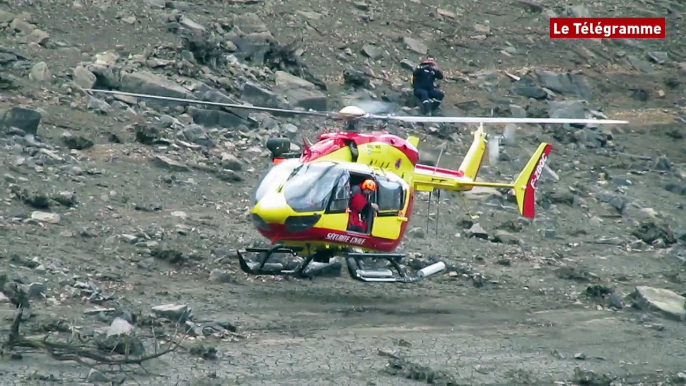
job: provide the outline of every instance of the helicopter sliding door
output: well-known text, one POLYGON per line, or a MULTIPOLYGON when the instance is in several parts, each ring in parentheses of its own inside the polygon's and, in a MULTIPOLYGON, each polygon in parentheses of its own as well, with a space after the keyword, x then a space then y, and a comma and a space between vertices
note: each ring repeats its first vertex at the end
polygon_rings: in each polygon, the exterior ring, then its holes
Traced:
POLYGON ((392 181, 385 177, 377 176, 377 195, 376 200, 379 207, 379 211, 373 223, 371 236, 387 239, 394 240, 400 237, 403 221, 399 216, 399 212, 403 210, 405 198, 405 192, 400 182, 392 181))
POLYGON ((319 227, 333 230, 346 231, 348 223, 349 215, 347 211, 350 199, 350 175, 346 172, 340 174, 337 180, 326 211, 326 215, 320 220, 319 227))

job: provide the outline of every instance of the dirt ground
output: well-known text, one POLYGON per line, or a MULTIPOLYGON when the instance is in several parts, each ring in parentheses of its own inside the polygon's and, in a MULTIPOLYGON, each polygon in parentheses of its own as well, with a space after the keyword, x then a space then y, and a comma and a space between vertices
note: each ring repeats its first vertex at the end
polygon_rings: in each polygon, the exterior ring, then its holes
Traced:
MULTIPOLYGON (((12 289, 24 288, 31 298, 20 331, 39 340, 45 335, 95 337, 118 317, 127 320, 150 354, 156 341, 183 336, 153 307, 169 304, 189 306, 193 314, 183 326, 194 328, 177 350, 142 364, 89 367, 40 348, 4 348, 0 368, 1 384, 284 385, 553 385, 649 385, 686 383, 684 312, 660 313, 634 296, 639 285, 685 293, 686 227, 683 202, 686 193, 685 98, 686 53, 681 23, 686 6, 676 1, 604 1, 588 5, 504 2, 495 7, 482 2, 414 1, 333 2, 215 1, 190 2, 29 0, 0 4, 2 87, 0 110, 21 106, 38 109, 42 119, 35 137, 5 126, 0 133, 4 198, 0 207, 0 257, 5 261, 3 319, 8 335, 16 310, 12 289), (555 146, 549 163, 557 178, 548 173, 541 184, 537 218, 531 222, 519 217, 513 203, 496 191, 471 196, 467 204, 480 218, 471 220, 457 196, 442 193, 439 210, 420 195, 401 249, 408 254, 407 265, 442 259, 449 267, 447 272, 414 285, 362 284, 343 275, 302 280, 247 276, 239 270, 235 250, 263 242, 247 217, 250 193, 268 164, 263 140, 295 124, 297 135, 312 138, 329 122, 254 114, 258 127, 206 127, 212 146, 188 139, 182 106, 158 107, 149 102, 93 99, 80 92, 74 67, 94 65, 97 53, 116 52, 120 59, 109 67, 129 71, 149 70, 173 80, 198 79, 239 100, 246 79, 272 88, 273 71, 254 64, 203 64, 180 55, 178 25, 199 25, 222 36, 222 23, 241 25, 243 33, 261 32, 258 17, 281 45, 299 41, 302 59, 315 78, 324 80, 329 109, 341 108, 344 98, 371 95, 399 102, 409 74, 400 61, 418 61, 424 51, 408 49, 407 36, 421 42, 447 73, 444 114, 509 116, 515 105, 524 107, 530 117, 549 108, 548 102, 579 98, 547 89, 544 99, 518 93, 514 79, 541 70, 584 75, 587 80, 586 108, 631 124, 609 128, 522 127, 496 166, 483 165, 482 179, 511 181, 541 140, 555 146), (588 16, 667 17, 667 39, 650 41, 555 41, 548 39, 548 18, 555 15, 588 16), (345 69, 376 73, 368 90, 353 90, 341 80, 345 69), (139 127, 162 127, 157 144, 144 144, 135 138, 139 127), (157 153, 194 167, 180 167, 153 161, 157 153), (222 153, 229 153, 241 166, 222 167, 222 153), (366 44, 370 55, 359 53, 366 44)), ((385 127, 392 133, 420 135, 422 152, 435 159, 442 148, 441 167, 457 167, 471 140, 469 126, 410 127, 385 127)), ((240 56, 242 46, 222 51, 240 56)))

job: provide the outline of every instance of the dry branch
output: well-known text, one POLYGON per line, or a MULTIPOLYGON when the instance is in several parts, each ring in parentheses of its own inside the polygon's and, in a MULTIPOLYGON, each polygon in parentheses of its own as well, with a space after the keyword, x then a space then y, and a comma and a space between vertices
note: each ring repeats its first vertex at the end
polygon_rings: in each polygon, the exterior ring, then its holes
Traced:
POLYGON ((128 343, 125 355, 118 355, 112 352, 107 354, 103 354, 85 344, 80 344, 69 342, 66 343, 49 341, 50 334, 40 338, 31 338, 24 336, 20 333, 20 327, 23 315, 23 307, 20 307, 12 323, 7 341, 2 345, 2 354, 10 351, 15 348, 21 347, 39 350, 45 352, 57 361, 73 361, 91 368, 98 365, 115 365, 119 366, 134 365, 142 366, 144 362, 159 358, 178 349, 187 336, 187 331, 185 331, 180 339, 161 352, 157 352, 158 343, 155 341, 156 353, 149 355, 145 355, 137 357, 131 357, 128 352, 128 343))

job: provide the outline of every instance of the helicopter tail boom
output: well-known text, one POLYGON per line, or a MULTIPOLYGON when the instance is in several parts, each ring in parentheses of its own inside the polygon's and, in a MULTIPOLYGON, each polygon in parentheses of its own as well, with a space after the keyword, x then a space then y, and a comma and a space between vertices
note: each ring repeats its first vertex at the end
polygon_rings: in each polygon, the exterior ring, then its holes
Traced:
POLYGON ((487 187, 499 189, 513 189, 520 214, 528 218, 535 218, 535 193, 546 162, 553 146, 547 143, 541 143, 515 181, 510 183, 474 181, 464 175, 462 171, 454 171, 435 168, 419 164, 415 170, 413 185, 417 191, 433 192, 435 189, 460 192, 470 190, 474 187, 487 187))

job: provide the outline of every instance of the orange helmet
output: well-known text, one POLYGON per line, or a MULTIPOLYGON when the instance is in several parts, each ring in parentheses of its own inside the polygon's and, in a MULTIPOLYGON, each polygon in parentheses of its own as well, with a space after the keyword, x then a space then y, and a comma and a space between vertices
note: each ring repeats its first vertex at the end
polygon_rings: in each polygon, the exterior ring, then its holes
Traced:
POLYGON ((372 179, 367 179, 360 185, 361 189, 366 190, 376 191, 377 187, 375 181, 371 180, 372 179))

